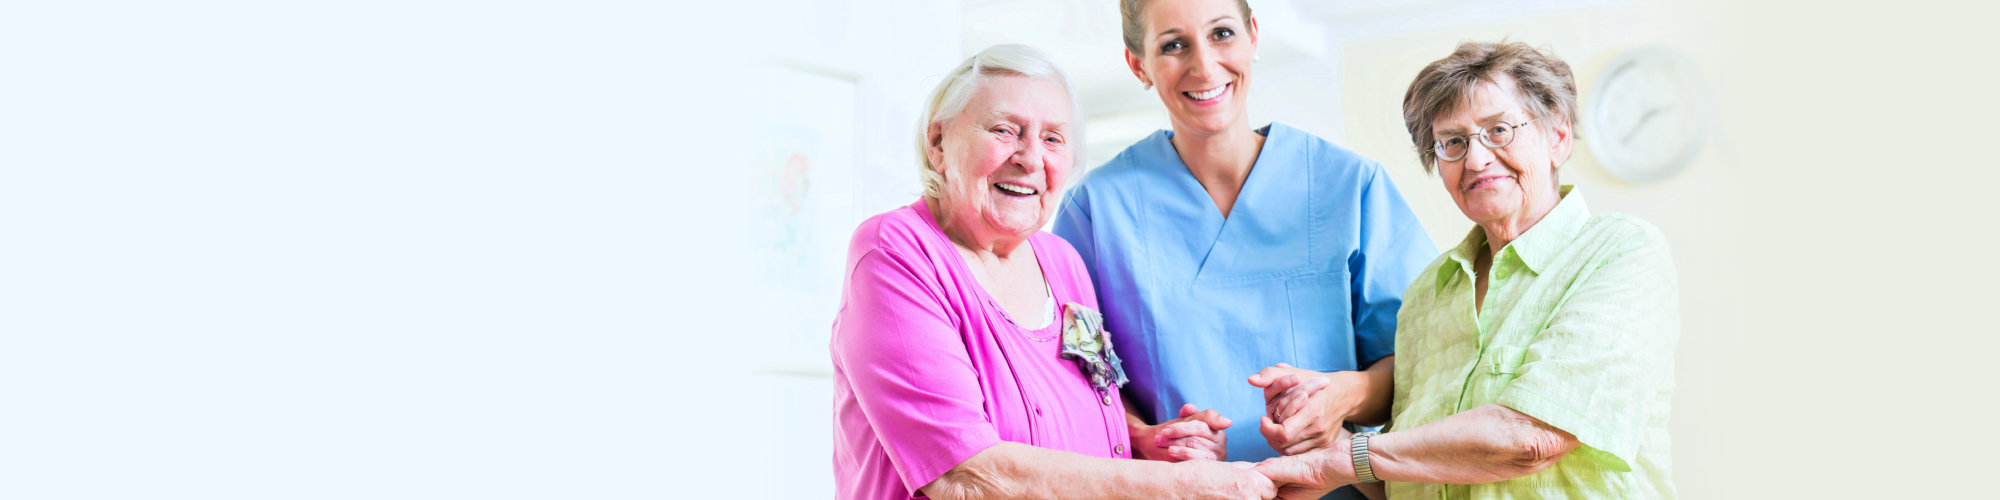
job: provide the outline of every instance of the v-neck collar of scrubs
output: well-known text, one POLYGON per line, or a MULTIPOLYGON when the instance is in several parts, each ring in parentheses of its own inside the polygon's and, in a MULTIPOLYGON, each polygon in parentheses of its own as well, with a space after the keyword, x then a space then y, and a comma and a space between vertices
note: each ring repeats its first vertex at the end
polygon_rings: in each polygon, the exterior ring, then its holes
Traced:
POLYGON ((1296 218, 1300 213, 1287 211, 1299 200, 1307 200, 1308 186, 1299 170, 1307 166, 1307 162, 1291 161, 1287 158, 1274 158, 1274 152, 1291 152, 1301 148, 1296 130, 1274 122, 1257 132, 1266 137, 1230 210, 1230 215, 1225 217, 1172 144, 1173 131, 1163 130, 1153 137, 1152 160, 1141 164, 1165 170, 1183 192, 1178 199, 1200 201, 1205 210, 1176 210, 1176 215, 1193 217, 1176 226, 1184 229, 1179 234, 1163 235, 1162 245, 1176 239, 1199 259, 1192 281, 1200 281, 1213 274, 1212 262, 1228 262, 1228 258, 1246 252, 1257 252, 1258 248, 1238 248, 1227 243, 1232 241, 1249 242, 1273 240, 1257 232, 1272 225, 1259 223, 1261 219, 1273 217, 1296 218))

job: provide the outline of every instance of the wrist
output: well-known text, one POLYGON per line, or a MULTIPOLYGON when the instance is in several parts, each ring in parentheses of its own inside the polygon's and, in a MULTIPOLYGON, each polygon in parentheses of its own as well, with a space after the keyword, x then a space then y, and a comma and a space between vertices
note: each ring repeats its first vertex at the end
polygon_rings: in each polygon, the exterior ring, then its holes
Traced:
POLYGON ((1152 444, 1157 433, 1153 427, 1140 420, 1134 419, 1128 419, 1127 423, 1129 443, 1128 449, 1132 458, 1143 460, 1163 460, 1163 457, 1155 456, 1154 452, 1159 451, 1152 444))
POLYGON ((1362 411, 1362 404, 1371 387, 1371 379, 1366 373, 1357 371, 1339 371, 1328 374, 1330 381, 1328 389, 1337 390, 1338 398, 1328 398, 1329 409, 1328 416, 1333 417, 1342 422, 1351 421, 1362 411))
POLYGON ((1363 432, 1348 436, 1351 460, 1350 469, 1357 483, 1380 483, 1381 481, 1374 466, 1375 437, 1379 436, 1379 432, 1363 432))
POLYGON ((1137 439, 1140 433, 1150 427, 1144 420, 1129 412, 1125 414, 1125 423, 1128 430, 1128 434, 1137 439))
POLYGON ((1312 457, 1313 461, 1309 462, 1318 473, 1325 488, 1337 488, 1358 483, 1353 470, 1351 456, 1351 440, 1342 440, 1347 442, 1324 448, 1305 454, 1299 455, 1300 458, 1312 457))
POLYGON ((1390 366, 1384 362, 1378 362, 1376 366, 1367 371, 1351 372, 1353 380, 1351 385, 1353 397, 1350 414, 1344 420, 1358 425, 1371 426, 1386 423, 1390 406, 1388 401, 1393 397, 1393 373, 1379 368, 1390 366))

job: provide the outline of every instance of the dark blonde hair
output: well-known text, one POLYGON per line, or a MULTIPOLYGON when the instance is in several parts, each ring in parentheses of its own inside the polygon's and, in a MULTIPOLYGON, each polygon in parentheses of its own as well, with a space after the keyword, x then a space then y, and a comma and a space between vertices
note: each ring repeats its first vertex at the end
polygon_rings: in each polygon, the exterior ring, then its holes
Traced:
MULTIPOLYGON (((1573 131, 1576 120, 1577 93, 1573 75, 1568 64, 1550 54, 1523 43, 1503 40, 1497 43, 1467 42, 1460 44, 1452 54, 1425 67, 1412 82, 1404 97, 1403 118, 1426 172, 1433 172, 1437 160, 1432 120, 1456 110, 1479 84, 1495 82, 1498 75, 1505 75, 1514 80, 1532 119, 1540 120, 1554 116, 1570 123, 1573 131)), ((1538 125, 1546 129, 1556 124, 1542 120, 1538 125)))
MULTIPOLYGON (((1119 0, 1122 25, 1123 40, 1126 48, 1136 56, 1145 57, 1146 53, 1142 47, 1145 27, 1142 16, 1144 7, 1148 0, 1119 0)), ((1247 0, 1236 0, 1243 17, 1243 22, 1247 25, 1251 16, 1251 9, 1247 0)))

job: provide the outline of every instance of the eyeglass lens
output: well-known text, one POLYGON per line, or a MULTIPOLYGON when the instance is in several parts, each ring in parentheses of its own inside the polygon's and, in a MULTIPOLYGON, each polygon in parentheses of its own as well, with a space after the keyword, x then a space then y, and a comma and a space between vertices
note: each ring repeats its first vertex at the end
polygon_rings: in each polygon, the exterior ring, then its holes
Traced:
MULTIPOLYGON (((1478 135, 1480 142, 1492 149, 1504 148, 1511 143, 1513 139, 1512 134, 1515 128, 1505 123, 1497 123, 1487 127, 1482 134, 1478 135)), ((1437 152, 1440 160, 1453 161, 1460 159, 1467 151, 1471 141, 1469 137, 1456 135, 1446 137, 1437 143, 1437 152)))

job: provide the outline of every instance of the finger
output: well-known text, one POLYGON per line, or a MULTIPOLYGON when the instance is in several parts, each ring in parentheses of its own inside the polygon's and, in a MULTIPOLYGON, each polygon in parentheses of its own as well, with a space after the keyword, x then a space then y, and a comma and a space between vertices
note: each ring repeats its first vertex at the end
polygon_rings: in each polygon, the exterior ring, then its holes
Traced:
POLYGON ((1206 437, 1212 434, 1205 422, 1197 420, 1187 420, 1174 422, 1163 426, 1160 431, 1156 433, 1155 440, 1160 442, 1189 437, 1206 437))
POLYGON ((1270 446, 1274 449, 1282 449, 1284 444, 1289 441, 1283 437, 1283 427, 1268 416, 1260 418, 1261 421, 1259 429, 1260 434, 1264 436, 1270 446))
POLYGON ((1268 403, 1267 414, 1272 416, 1275 421, 1281 424, 1294 416, 1297 412, 1294 402, 1297 398, 1295 394, 1288 392, 1279 396, 1268 403))
POLYGON ((1201 437, 1186 437, 1168 441, 1156 443, 1157 446, 1163 449, 1174 446, 1212 450, 1214 450, 1221 447, 1218 441, 1212 439, 1201 437))
POLYGON ((1309 440, 1291 444, 1279 452, 1283 455, 1291 456, 1309 452, 1319 448, 1319 442, 1312 440, 1309 440))
POLYGON ((1265 415, 1271 417, 1276 421, 1281 423, 1286 415, 1283 409, 1283 402, 1284 395, 1280 394, 1277 398, 1272 398, 1267 400, 1265 411, 1265 415))
POLYGON ((1210 450, 1199 448, 1183 446, 1173 446, 1166 449, 1169 458, 1175 461, 1204 460, 1216 461, 1216 455, 1210 450))
POLYGON ((1279 492, 1278 485, 1267 478, 1257 474, 1249 474, 1255 481, 1252 483, 1255 489, 1254 496, 1261 499, 1268 500, 1273 500, 1278 498, 1279 492))
POLYGON ((1269 400, 1267 411, 1278 416, 1277 421, 1283 422, 1299 414, 1309 408, 1308 404, 1319 400, 1320 392, 1330 383, 1327 378, 1315 376, 1299 377, 1300 382, 1269 400))
POLYGON ((1331 377, 1317 374, 1313 376, 1301 377, 1300 389, 1310 393, 1315 393, 1331 384, 1331 377))
POLYGON ((1287 429, 1285 433, 1286 440, 1282 446, 1274 446, 1274 450, 1279 450, 1284 454, 1288 455, 1323 447, 1322 439, 1326 434, 1311 429, 1297 430, 1287 429))
POLYGON ((1259 463, 1252 469, 1277 483, 1306 483, 1316 478, 1302 460, 1289 457, 1276 457, 1259 463))
POLYGON ((1299 389, 1295 389, 1280 397, 1283 403, 1280 407, 1281 423, 1294 417, 1302 416, 1307 419, 1318 418, 1317 412, 1311 412, 1312 405, 1308 404, 1312 401, 1311 393, 1299 389))
POLYGON ((1277 378, 1290 373, 1295 370, 1286 365, 1280 364, 1265 368, 1252 375, 1249 380, 1252 385, 1259 387, 1264 387, 1277 378))
POLYGON ((1218 431, 1228 428, 1232 423, 1229 419, 1223 416, 1218 412, 1213 409, 1204 410, 1191 416, 1192 420, 1197 420, 1205 423, 1209 429, 1218 431))
POLYGON ((1220 431, 1227 429, 1233 424, 1233 420, 1218 413, 1211 418, 1203 420, 1208 424, 1209 428, 1220 434, 1220 431))
POLYGON ((1288 444, 1304 439, 1310 439, 1322 435, 1329 426, 1327 420, 1323 416, 1319 418, 1300 418, 1290 419, 1280 425, 1284 428, 1284 435, 1288 437, 1288 444))
POLYGON ((1264 398, 1268 401, 1272 399, 1283 392, 1299 385, 1301 381, 1299 377, 1295 374, 1285 374, 1274 377, 1267 385, 1263 386, 1264 398))
POLYGON ((1196 421, 1204 423, 1208 428, 1218 431, 1226 428, 1230 425, 1231 421, 1213 409, 1209 409, 1185 415, 1174 421, 1179 422, 1196 421))
POLYGON ((1329 441, 1325 438, 1334 438, 1333 436, 1323 435, 1312 436, 1287 445, 1286 447, 1281 449, 1281 454, 1289 456, 1305 453, 1320 449, 1329 448, 1335 441, 1329 441))
POLYGON ((1292 368, 1294 367, 1286 363, 1280 362, 1275 364, 1275 366, 1283 368, 1292 368))
POLYGON ((1190 403, 1182 406, 1179 412, 1179 417, 1187 417, 1197 412, 1198 408, 1190 403))
MULTIPOLYGON (((1284 414, 1282 410, 1288 403, 1291 398, 1308 395, 1306 391, 1301 390, 1295 386, 1288 386, 1285 390, 1274 393, 1267 400, 1267 405, 1278 414, 1284 414)), ((1283 383, 1273 384, 1273 387, 1277 387, 1283 383)))

